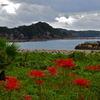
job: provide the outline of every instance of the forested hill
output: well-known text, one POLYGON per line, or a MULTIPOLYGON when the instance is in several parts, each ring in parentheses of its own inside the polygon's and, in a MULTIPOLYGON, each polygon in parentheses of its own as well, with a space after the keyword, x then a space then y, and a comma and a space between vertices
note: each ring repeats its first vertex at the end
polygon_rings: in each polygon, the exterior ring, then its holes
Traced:
POLYGON ((48 24, 44 22, 38 22, 38 23, 27 26, 26 25, 13 28, 1 27, 0 28, 0 37, 4 37, 9 40, 26 40, 24 41, 31 40, 42 40, 57 39, 69 38, 80 37, 100 37, 100 31, 94 31, 90 30, 86 31, 79 31, 69 30, 58 28, 54 28, 48 24))
POLYGON ((38 23, 27 26, 23 25, 25 26, 14 27, 16 28, 14 28, 0 27, 0 37, 6 37, 6 39, 13 40, 15 39, 20 40, 35 40, 50 39, 58 39, 72 37, 72 34, 67 32, 66 30, 66 32, 62 31, 61 31, 58 29, 54 28, 48 24, 44 22, 38 22, 38 23))
POLYGON ((78 31, 70 30, 66 30, 64 31, 70 33, 74 36, 72 37, 100 37, 100 31, 89 30, 85 31, 78 31))

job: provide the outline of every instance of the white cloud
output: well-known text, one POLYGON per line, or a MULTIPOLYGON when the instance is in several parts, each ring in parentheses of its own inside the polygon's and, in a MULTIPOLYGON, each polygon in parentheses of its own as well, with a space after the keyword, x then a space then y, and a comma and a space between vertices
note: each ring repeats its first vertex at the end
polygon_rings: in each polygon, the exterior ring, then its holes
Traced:
POLYGON ((16 14, 16 10, 20 7, 21 4, 20 3, 16 3, 16 4, 8 0, 0 0, 0 3, 3 11, 4 9, 7 13, 12 14, 16 14))
POLYGON ((70 16, 67 18, 64 16, 60 17, 56 17, 55 20, 57 20, 59 22, 71 24, 74 22, 75 22, 75 18, 74 18, 71 16, 70 16))
POLYGON ((49 22, 50 24, 51 25, 56 28, 60 28, 59 27, 71 30, 100 30, 100 12, 99 11, 97 12, 91 12, 77 13, 63 14, 63 16, 57 17, 55 18, 55 22, 49 22))
POLYGON ((100 30, 100 0, 88 0, 88 2, 84 0, 74 0, 76 1, 70 0, 48 0, 48 3, 47 0, 11 0, 0 0, 0 25, 3 26, 12 27, 16 27, 20 25, 28 25, 34 23, 34 22, 43 21, 47 22, 54 27, 69 29, 81 30, 86 29, 91 29, 100 30))
MULTIPOLYGON (((3 6, 0 6, 1 10, 0 8, 0 19, 3 19, 0 21, 0 25, 5 26, 12 27, 16 27, 20 25, 28 25, 33 23, 34 22, 43 21, 47 22, 48 21, 54 20, 54 17, 58 16, 57 15, 57 13, 53 11, 53 10, 50 6, 35 4, 21 3, 22 4, 18 3, 14 3, 16 6, 14 4, 15 9, 14 7, 14 9, 15 13, 7 13, 7 11, 1 8, 7 7, 8 5, 6 7, 6 5, 2 7, 3 6), (16 5, 19 4, 21 5, 19 6, 16 5)), ((6 4, 9 2, 4 3, 6 4)))

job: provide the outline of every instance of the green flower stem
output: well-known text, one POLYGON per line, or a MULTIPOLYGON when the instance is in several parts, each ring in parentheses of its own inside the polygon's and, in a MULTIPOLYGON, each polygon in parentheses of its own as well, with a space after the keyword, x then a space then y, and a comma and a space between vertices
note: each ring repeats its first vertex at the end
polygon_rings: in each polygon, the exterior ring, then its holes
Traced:
POLYGON ((11 100, 12 94, 13 91, 11 89, 10 94, 8 98, 8 100, 11 100))
POLYGON ((63 76, 62 74, 63 78, 62 76, 63 80, 62 78, 62 83, 65 84, 66 76, 66 70, 67 69, 63 68, 63 74, 62 72, 63 76))
POLYGON ((42 100, 42 95, 41 88, 41 84, 38 84, 38 88, 40 99, 41 100, 42 100))
POLYGON ((78 94, 79 98, 83 97, 83 93, 82 88, 83 90, 82 86, 79 86, 79 90, 78 94))
POLYGON ((70 82, 70 69, 68 68, 63 68, 63 75, 62 79, 63 77, 62 81, 63 79, 63 84, 71 83, 70 82))
POLYGON ((48 75, 48 80, 49 82, 47 84, 47 88, 53 87, 52 86, 52 76, 50 75, 48 75))

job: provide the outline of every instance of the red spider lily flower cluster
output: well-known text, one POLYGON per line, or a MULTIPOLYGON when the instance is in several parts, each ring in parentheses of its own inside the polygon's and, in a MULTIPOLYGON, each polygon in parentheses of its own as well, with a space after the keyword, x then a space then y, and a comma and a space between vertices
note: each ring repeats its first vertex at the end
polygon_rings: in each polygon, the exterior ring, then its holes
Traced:
POLYGON ((55 86, 54 88, 61 88, 59 86, 55 86))
POLYGON ((5 87, 4 91, 5 90, 11 90, 11 91, 15 89, 19 89, 20 87, 18 85, 18 80, 17 79, 12 77, 13 76, 6 76, 5 87))
POLYGON ((97 66, 100 70, 100 65, 98 65, 97 66))
POLYGON ((54 67, 49 67, 48 70, 49 74, 52 75, 57 75, 58 70, 54 67))
POLYGON ((22 98, 28 100, 32 100, 32 96, 31 98, 30 95, 26 95, 22 98))
POLYGON ((35 71, 32 71, 28 74, 32 77, 37 78, 42 78, 46 75, 42 72, 37 70, 33 70, 35 71))
POLYGON ((86 69, 93 70, 98 70, 100 69, 96 66, 92 67, 93 66, 87 66, 86 69))
POLYGON ((89 82, 87 80, 83 79, 75 79, 73 82, 73 84, 80 85, 80 86, 85 87, 90 86, 89 82))
POLYGON ((72 73, 70 74, 74 77, 78 76, 74 73, 72 73))
POLYGON ((38 80, 37 79, 36 84, 43 84, 45 82, 42 80, 38 80))
POLYGON ((39 79, 38 81, 38 77, 39 78, 42 78, 46 75, 42 72, 37 70, 33 70, 35 71, 31 71, 29 74, 29 76, 36 78, 37 78, 36 81, 35 79, 36 84, 43 84, 45 82, 39 79))
POLYGON ((67 58, 69 59, 62 59, 54 61, 54 63, 57 65, 55 66, 66 67, 72 69, 74 66, 75 68, 74 62, 72 58, 67 58))

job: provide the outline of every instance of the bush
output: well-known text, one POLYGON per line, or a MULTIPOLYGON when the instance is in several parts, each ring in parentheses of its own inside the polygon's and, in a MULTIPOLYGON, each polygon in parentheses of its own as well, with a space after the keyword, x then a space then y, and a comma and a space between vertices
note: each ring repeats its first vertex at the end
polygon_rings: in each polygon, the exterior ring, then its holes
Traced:
POLYGON ((0 39, 0 68, 1 68, 7 65, 13 61, 14 61, 15 58, 18 52, 17 53, 18 46, 14 43, 10 44, 5 40, 7 39, 1 38, 0 39))

